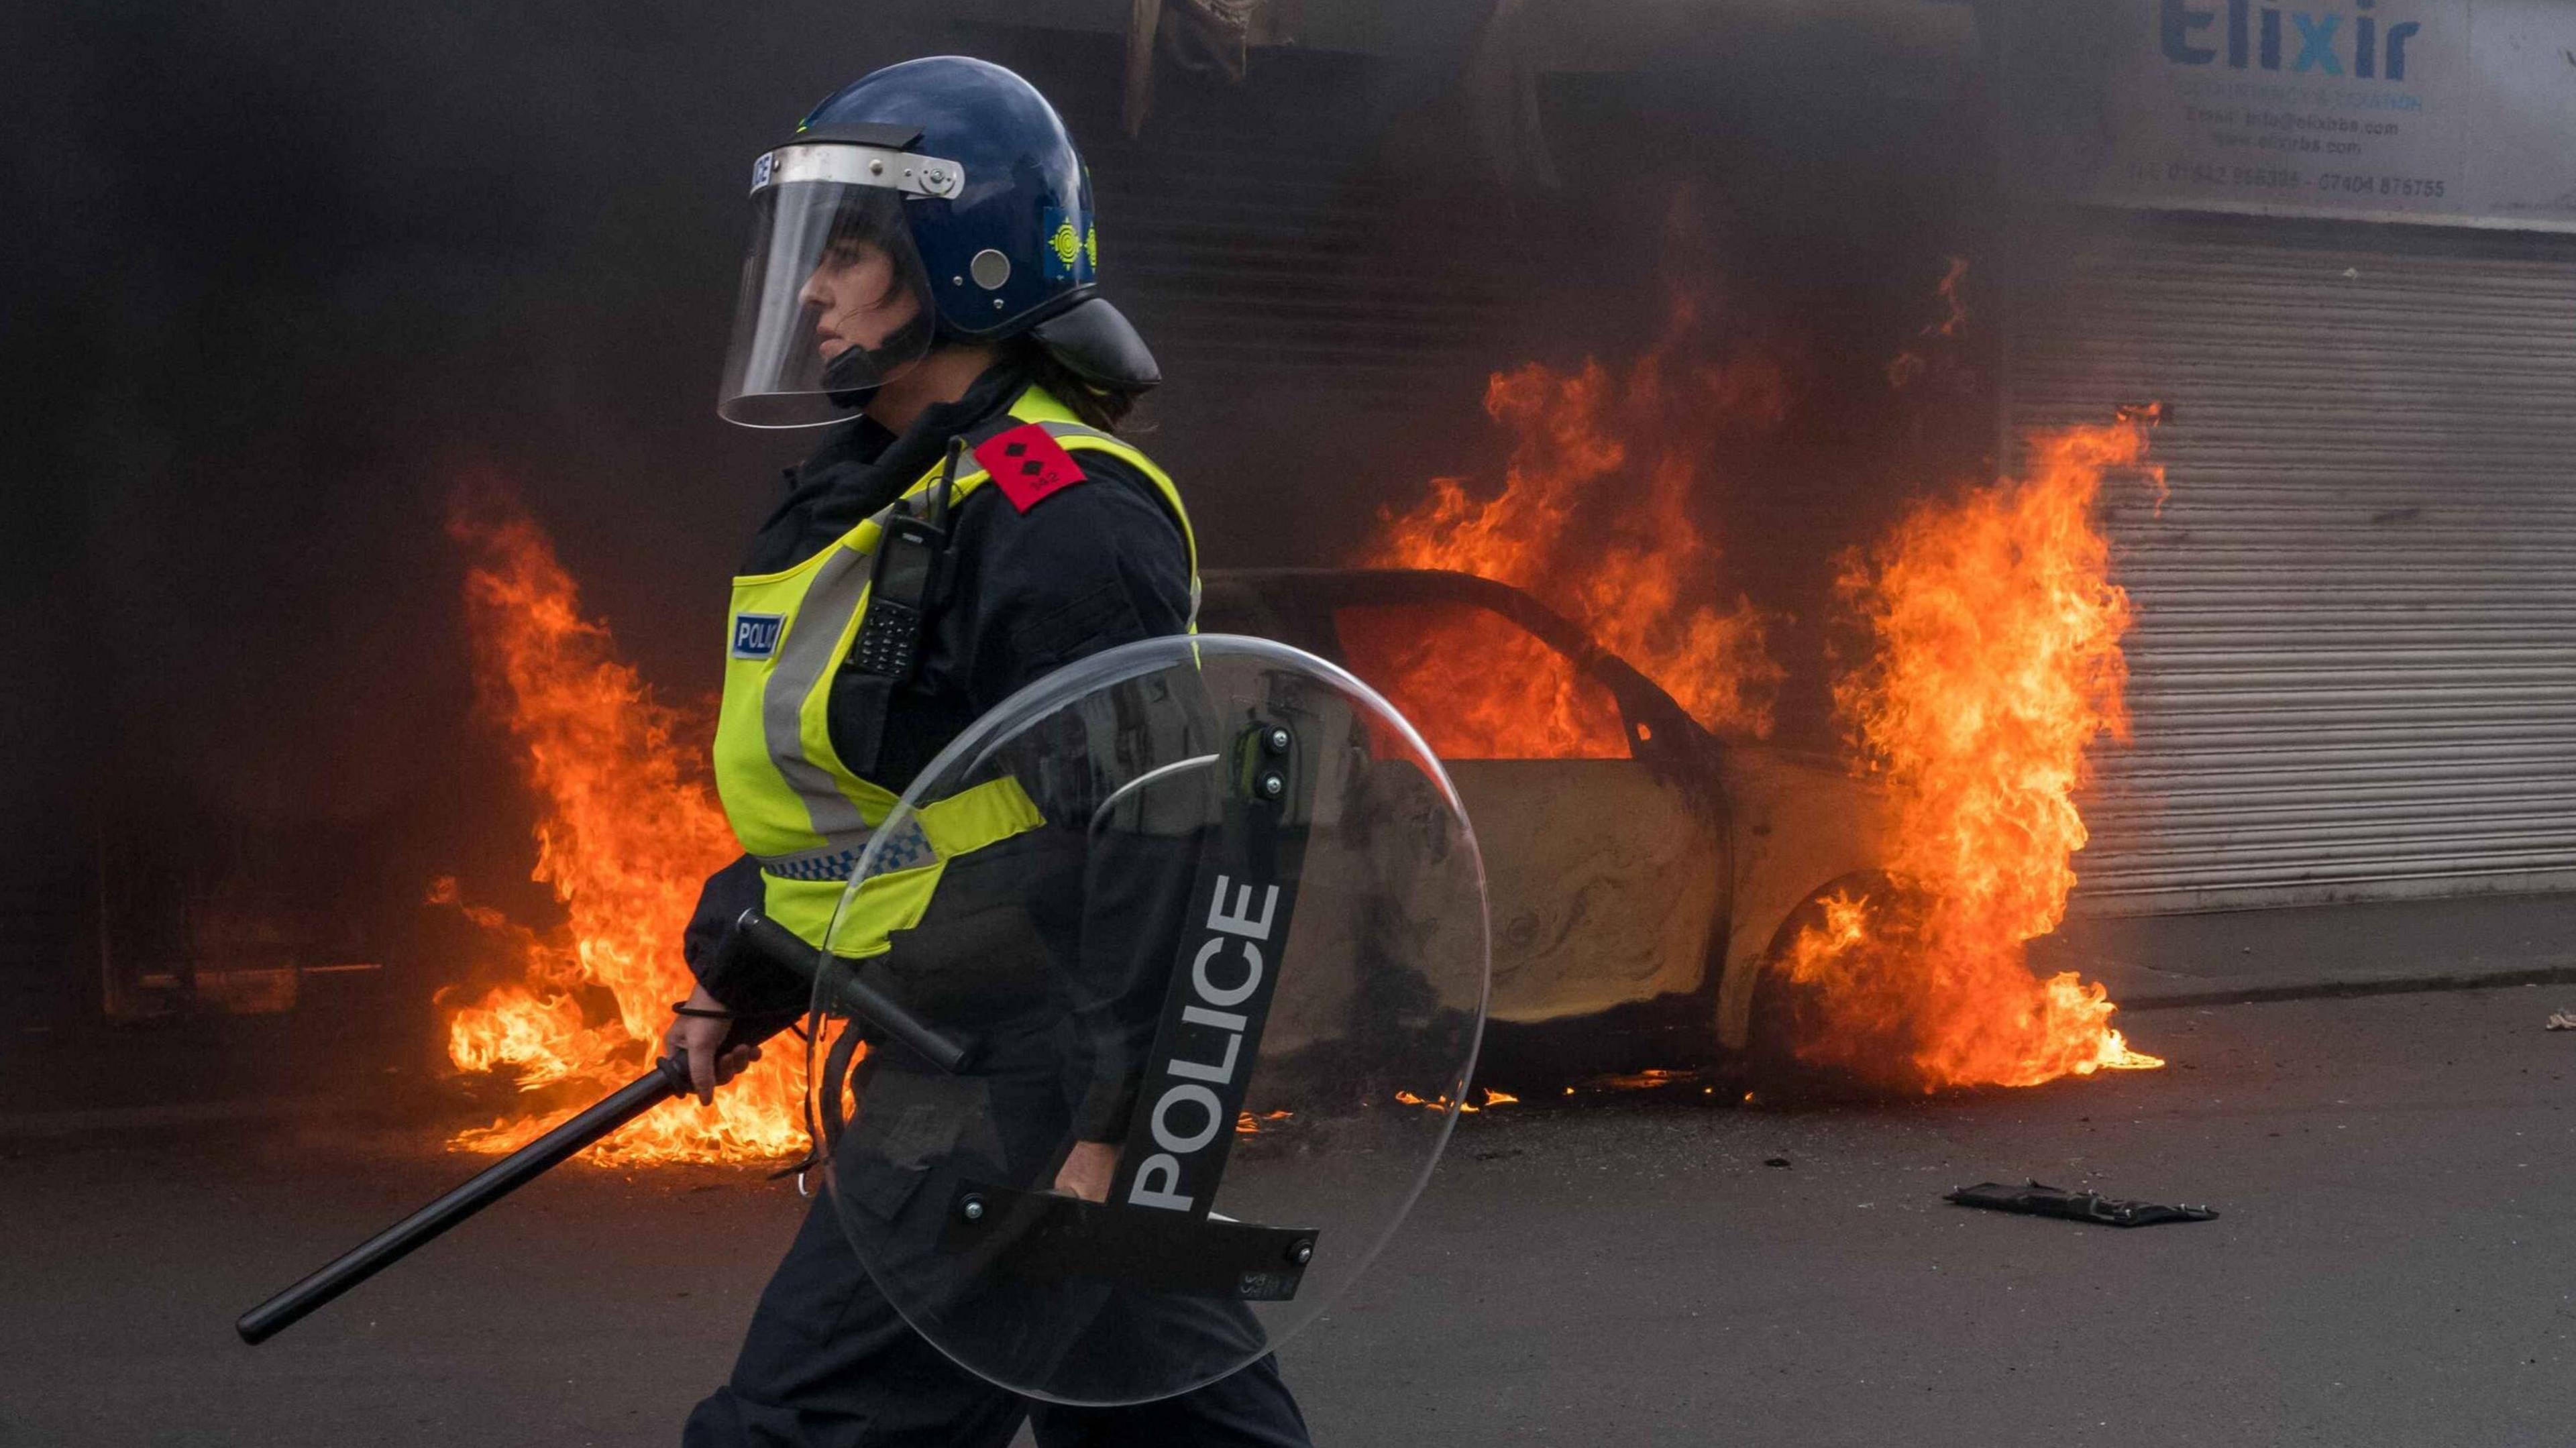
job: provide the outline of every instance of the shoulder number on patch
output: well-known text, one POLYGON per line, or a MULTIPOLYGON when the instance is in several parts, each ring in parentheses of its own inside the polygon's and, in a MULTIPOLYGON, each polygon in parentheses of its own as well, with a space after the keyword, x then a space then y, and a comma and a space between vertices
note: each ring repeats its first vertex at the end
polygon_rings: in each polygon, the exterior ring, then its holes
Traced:
POLYGON ((1046 497, 1085 480, 1086 475, 1070 454, 1038 424, 1024 424, 996 435, 973 450, 977 461, 1018 511, 1024 513, 1046 497))
POLYGON ((770 658, 774 652, 783 628, 784 614, 741 613, 734 617, 729 653, 732 658, 755 660, 770 658))

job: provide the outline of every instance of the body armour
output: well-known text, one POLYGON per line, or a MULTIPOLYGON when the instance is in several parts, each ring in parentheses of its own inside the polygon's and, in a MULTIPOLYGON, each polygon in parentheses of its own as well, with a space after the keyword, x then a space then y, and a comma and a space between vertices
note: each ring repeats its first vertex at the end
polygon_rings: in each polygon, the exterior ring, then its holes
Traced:
MULTIPOLYGON (((868 613, 872 563, 896 511, 925 517, 948 469, 943 461, 911 483, 893 503, 791 568, 733 579, 723 697, 714 751, 714 774, 728 821, 747 854, 759 865, 764 913, 821 947, 851 871, 899 796, 862 772, 867 761, 845 761, 836 747, 830 717, 834 681, 849 665, 868 613)), ((945 506, 1035 508, 1056 492, 1084 481, 1078 463, 1084 453, 1107 453, 1149 479, 1178 525, 1189 556, 1192 597, 1197 593, 1197 551, 1179 494, 1168 476, 1124 440, 1084 426, 1057 399, 1031 386, 999 417, 969 436, 945 506)), ((928 804, 882 847, 900 868, 884 869, 867 883, 830 945, 854 959, 884 952, 889 934, 920 922, 949 863, 1043 823, 1037 804, 1007 777, 928 804)))

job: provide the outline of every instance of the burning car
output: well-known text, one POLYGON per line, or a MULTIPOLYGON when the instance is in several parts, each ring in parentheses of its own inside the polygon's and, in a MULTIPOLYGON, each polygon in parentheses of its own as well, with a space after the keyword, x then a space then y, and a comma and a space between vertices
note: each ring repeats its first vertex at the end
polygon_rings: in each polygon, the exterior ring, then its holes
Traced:
MULTIPOLYGON (((1707 578, 1714 550, 1704 540, 1661 552, 1623 545, 1607 561, 1519 549, 1513 577, 1535 588, 1554 580, 1586 610, 1580 627, 1510 582, 1409 562, 1405 567, 1207 575, 1201 622, 1209 628, 1273 637, 1347 664, 1421 727, 1446 760, 1484 843, 1493 906, 1495 985, 1481 1076, 1505 1081, 1694 1066, 1732 1052, 1756 1065, 1836 1073, 1889 1089, 2032 1085, 2104 1069, 2150 1069, 2109 1023, 2116 1006, 2073 971, 2043 979, 2029 969, 2024 943, 2055 928, 2075 878, 2068 861, 2084 839, 2073 796, 2094 738, 2123 729, 2117 639, 2128 613, 2089 512, 2108 470, 2136 462, 2145 445, 2138 425, 2080 428, 2041 440, 2033 474, 1927 501, 1857 563, 1843 594, 1877 644, 1876 664, 1834 678, 1859 749, 1821 756, 1762 742, 1769 660, 1751 604, 1730 611, 1689 601, 1691 578, 1707 578)), ((514 1150, 567 1116, 587 1096, 618 1088, 656 1045, 669 1000, 688 988, 673 943, 697 896, 698 882, 736 854, 701 763, 703 721, 658 697, 589 614, 542 528, 506 498, 459 509, 450 531, 469 550, 465 592, 479 695, 515 741, 538 809, 536 877, 562 904, 558 927, 530 927, 444 888, 438 897, 460 910, 491 959, 447 992, 448 1059, 466 1073, 506 1073, 524 1094, 491 1125, 459 1132, 454 1143, 477 1152, 514 1150)), ((792 1053, 773 1053, 699 1113, 658 1113, 595 1148, 599 1160, 757 1160, 793 1153, 804 1099, 792 1053)), ((1447 480, 1420 519, 1419 537, 1506 552, 1554 536, 1564 500, 1544 491, 1499 521, 1447 480)), ((1662 534, 1692 541, 1676 497, 1658 495, 1662 534)), ((1516 465, 1503 515, 1539 473, 1516 465)))
POLYGON ((1206 576, 1202 628, 1272 637, 1341 663, 1391 697, 1447 764, 1485 850, 1492 912, 1494 1063, 1619 1071, 1746 1051, 1753 1043, 1757 984, 1805 907, 1844 881, 1878 874, 1885 807, 1879 791, 1839 759, 1707 730, 1656 683, 1519 588, 1461 572, 1401 569, 1215 571, 1206 576), (1425 671, 1425 641, 1473 667, 1425 671))

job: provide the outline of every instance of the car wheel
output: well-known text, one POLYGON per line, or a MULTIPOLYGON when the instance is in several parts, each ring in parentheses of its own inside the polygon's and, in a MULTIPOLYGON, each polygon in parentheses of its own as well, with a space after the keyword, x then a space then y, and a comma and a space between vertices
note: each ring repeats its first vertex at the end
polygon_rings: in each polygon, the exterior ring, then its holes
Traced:
POLYGON ((1827 926, 1828 901, 1866 897, 1880 920, 1901 921, 1928 908, 1929 898, 1877 870, 1848 874, 1819 886, 1784 920, 1768 946, 1754 988, 1746 1055, 1747 1075, 1755 1091, 1776 1101, 1823 1101, 1874 1098, 1919 1092, 1922 1084, 1914 1072, 1912 1043, 1903 1022, 1861 1023, 1828 1018, 1821 988, 1792 979, 1789 964, 1802 936, 1827 926))

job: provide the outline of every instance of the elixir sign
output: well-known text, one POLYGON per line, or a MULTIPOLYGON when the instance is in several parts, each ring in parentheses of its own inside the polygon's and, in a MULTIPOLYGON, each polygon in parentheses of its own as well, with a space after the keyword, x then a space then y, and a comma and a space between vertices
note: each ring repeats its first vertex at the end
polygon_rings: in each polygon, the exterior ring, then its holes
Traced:
POLYGON ((2016 15, 2011 77, 2022 128, 2024 173, 2087 199, 2121 205, 2576 230, 2576 5, 2562 0, 2075 0, 2075 4, 2026 6, 2016 15))
MULTIPOLYGON (((2351 17, 2349 51, 2352 75, 2364 81, 2383 77, 2380 20, 2370 13, 2377 0, 2353 0, 2358 13, 2350 17, 2335 11, 2312 12, 2267 5, 2260 7, 2259 68, 2276 73, 2284 71, 2284 13, 2297 28, 2298 53, 2287 69, 2293 76, 2313 72, 2320 78, 2344 76, 2343 22, 2351 17)), ((2192 33, 2213 27, 2218 13, 2215 7, 2201 8, 2180 0, 2160 0, 2160 24, 2163 54, 2168 61, 2183 65, 2210 65, 2219 61, 2219 50, 2193 45, 2192 33)), ((2253 0, 2225 0, 2227 66, 2240 72, 2257 63, 2253 0)), ((2384 39, 2384 79, 2401 83, 2406 77, 2406 45, 2423 29, 2419 21, 2390 22, 2384 39)))

